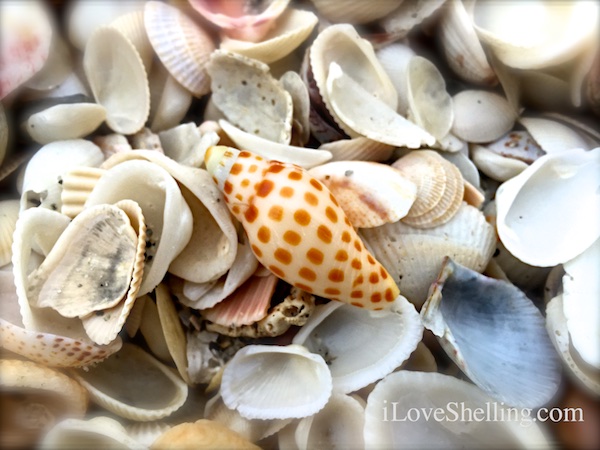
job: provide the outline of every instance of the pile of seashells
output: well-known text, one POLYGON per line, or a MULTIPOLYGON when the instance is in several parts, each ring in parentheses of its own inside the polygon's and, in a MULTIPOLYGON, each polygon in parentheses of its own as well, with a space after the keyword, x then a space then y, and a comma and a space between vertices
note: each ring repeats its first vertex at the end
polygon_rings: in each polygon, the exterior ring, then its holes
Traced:
POLYGON ((559 428, 509 415, 511 409, 563 406, 573 390, 590 403, 600 395, 600 62, 598 2, 458 0, 235 0, 50 2, 1 1, 0 120, 0 391, 4 410, 0 440, 1 447, 76 448, 546 448, 566 441, 559 428), (454 404, 506 413, 506 420, 400 420, 412 412, 454 404))

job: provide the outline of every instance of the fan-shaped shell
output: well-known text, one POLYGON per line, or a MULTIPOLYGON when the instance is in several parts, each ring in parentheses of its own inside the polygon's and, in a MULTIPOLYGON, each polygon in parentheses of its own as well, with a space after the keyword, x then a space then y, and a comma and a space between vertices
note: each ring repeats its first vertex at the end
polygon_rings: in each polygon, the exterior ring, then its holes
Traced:
POLYGON ((209 92, 210 88, 210 80, 205 70, 208 59, 215 47, 209 35, 190 18, 177 8, 166 3, 155 1, 150 1, 145 4, 144 14, 145 26, 148 37, 157 55, 172 76, 195 96, 199 97, 209 92))
POLYGON ((236 218, 241 221, 258 260, 274 274, 299 288, 311 293, 373 309, 381 309, 393 302, 398 294, 397 288, 387 272, 365 248, 333 194, 320 182, 298 167, 276 161, 267 162, 261 157, 246 151, 242 152, 233 148, 216 146, 208 149, 205 159, 207 168, 224 194, 225 201, 236 218))
POLYGON ((225 405, 231 409, 235 409, 244 417, 251 419, 280 419, 306 417, 315 413, 325 406, 332 392, 331 375, 324 359, 320 356, 310 352, 301 345, 275 346, 271 345, 248 345, 237 352, 225 367, 222 378, 220 391, 225 405), (259 377, 256 370, 261 367, 259 377))
POLYGON ((148 117, 150 108, 150 95, 147 75, 143 62, 131 41, 115 28, 106 26, 98 29, 92 34, 85 48, 83 63, 86 75, 96 102, 103 106, 106 110, 106 121, 109 127, 116 132, 126 134, 133 134, 142 128, 148 117), (113 70, 105 70, 108 65, 113 70))

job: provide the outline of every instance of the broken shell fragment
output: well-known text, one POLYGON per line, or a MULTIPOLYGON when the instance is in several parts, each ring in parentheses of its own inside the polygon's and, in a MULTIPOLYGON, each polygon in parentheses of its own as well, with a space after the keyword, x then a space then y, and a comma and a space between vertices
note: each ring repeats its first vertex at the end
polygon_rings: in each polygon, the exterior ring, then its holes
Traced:
POLYGON ((417 186, 398 171, 386 165, 377 163, 361 161, 339 161, 318 166, 309 170, 310 174, 322 182, 333 194, 350 221, 355 228, 368 228, 399 220, 407 215, 417 196, 417 186))
POLYGON ((538 407, 548 403, 557 392, 561 379, 560 362, 546 332, 542 315, 532 302, 519 289, 507 282, 486 277, 446 258, 439 276, 430 291, 430 295, 420 312, 423 324, 434 333, 447 353, 474 383, 493 397, 509 405, 527 407, 538 407), (511 329, 512 333, 506 333, 505 329, 511 329))
POLYGON ((12 250, 13 236, 20 209, 19 200, 2 200, 0 203, 0 268, 11 262, 12 256, 12 250))
POLYGON ((372 140, 365 137, 359 137, 351 139, 342 139, 322 144, 318 149, 329 151, 333 156, 330 161, 348 161, 353 160, 374 161, 379 162, 386 161, 392 156, 393 150, 393 146, 372 140))
POLYGON ((224 402, 228 408, 235 409, 244 417, 251 419, 275 419, 298 418, 312 415, 325 406, 332 392, 332 383, 330 371, 324 359, 320 356, 310 352, 304 347, 300 345, 277 346, 273 345, 248 345, 237 352, 225 367, 223 374, 220 391, 224 402), (257 366, 262 368, 260 378, 255 377, 257 366))

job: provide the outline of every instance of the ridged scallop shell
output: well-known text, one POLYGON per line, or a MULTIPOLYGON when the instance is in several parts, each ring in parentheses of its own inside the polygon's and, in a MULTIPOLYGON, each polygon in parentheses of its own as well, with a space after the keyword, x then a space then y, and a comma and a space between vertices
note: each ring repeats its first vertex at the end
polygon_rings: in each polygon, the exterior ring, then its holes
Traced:
POLYGON ((417 196, 417 185, 406 178, 397 170, 383 164, 361 161, 339 161, 318 166, 310 170, 310 174, 321 181, 333 194, 350 221, 355 228, 370 228, 399 220, 407 215, 417 196))
MULTIPOLYGON (((85 207, 108 203, 113 203, 123 199, 131 199, 139 204, 146 222, 148 239, 143 279, 139 295, 147 294, 160 283, 174 258, 179 254, 188 243, 192 233, 193 221, 191 212, 176 182, 167 171, 156 164, 142 160, 125 161, 115 165, 109 159, 106 163, 110 167, 97 182, 85 203, 85 207)), ((112 158, 120 158, 119 153, 112 158)))
POLYGON ((426 299, 429 287, 439 272, 444 256, 449 255, 457 262, 477 271, 483 271, 491 258, 495 248, 496 238, 493 227, 487 223, 483 214, 474 207, 463 204, 453 218, 445 224, 433 228, 423 229, 410 227, 401 221, 375 228, 361 230, 360 233, 368 247, 382 264, 386 267, 401 290, 402 294, 417 306, 421 306, 426 299))
POLYGON ((2 394, 3 412, 8 415, 3 419, 2 434, 2 441, 14 448, 23 446, 25 448, 35 445, 36 441, 60 420, 69 417, 82 418, 86 411, 88 402, 87 392, 76 381, 56 370, 28 361, 1 359, 0 364, 0 387, 2 394))
POLYGON ((86 46, 83 61, 84 69, 96 102, 105 107, 106 111, 106 122, 113 131, 125 134, 133 134, 142 128, 148 117, 150 106, 150 95, 147 74, 140 56, 131 41, 115 28, 106 26, 97 29, 91 36, 86 46), (103 70, 109 63, 114 70, 103 70))
POLYGON ((421 150, 412 152, 402 157, 393 163, 392 167, 399 171, 403 176, 417 186, 416 199, 408 212, 401 220, 408 225, 421 228, 429 228, 441 225, 451 220, 461 206, 464 193, 464 181, 462 175, 456 166, 440 156, 437 152, 430 150, 421 150))
POLYGON ((498 94, 486 91, 474 90, 464 90, 452 97, 454 108, 454 120, 452 125, 451 132, 465 141, 479 143, 491 142, 499 138, 512 129, 516 116, 507 100, 498 94))
POLYGON ((309 350, 322 356, 328 364, 332 377, 334 389, 339 392, 348 393, 358 390, 386 376, 403 363, 415 349, 422 336, 423 329, 414 306, 401 296, 392 305, 391 310, 367 312, 346 305, 332 302, 326 305, 320 305, 308 321, 295 336, 292 342, 304 346, 309 350), (375 329, 382 332, 376 341, 369 339, 375 329))
POLYGON ((228 137, 240 148, 247 149, 269 159, 275 159, 282 162, 292 163, 305 168, 310 168, 324 163, 330 160, 333 154, 326 150, 318 150, 307 148, 280 144, 243 131, 225 120, 219 120, 219 124, 228 137))
POLYGON ((100 126, 106 118, 106 109, 101 105, 90 103, 68 103, 54 106, 34 114, 29 117, 25 126, 30 137, 35 141, 41 144, 47 144, 54 141, 73 139, 81 138, 90 134, 100 126))
POLYGON ((222 378, 220 392, 226 406, 239 412, 242 416, 249 419, 280 419, 306 417, 315 413, 325 406, 332 392, 331 374, 325 361, 321 356, 310 352, 304 347, 300 345, 277 346, 273 345, 248 345, 237 352, 225 367, 222 378), (257 367, 262 367, 261 377, 257 378, 254 373, 257 367))
POLYGON ((104 159, 103 155, 98 146, 89 141, 81 139, 76 140, 58 141, 46 145, 39 149, 29 161, 25 170, 23 177, 21 203, 21 209, 26 209, 35 206, 56 210, 61 210, 61 194, 62 188, 61 184, 62 176, 71 169, 83 167, 98 167, 104 159))
POLYGON ((171 428, 172 426, 164 422, 134 422, 136 423, 129 424, 125 426, 126 431, 129 436, 138 442, 142 444, 145 448, 149 448, 157 438, 171 428))
POLYGON ((154 52, 145 29, 144 16, 144 12, 142 8, 119 16, 108 25, 116 29, 126 37, 133 45, 137 51, 144 65, 146 73, 150 73, 154 52))
POLYGON ((364 247, 356 232, 332 193, 320 182, 297 166, 274 161, 265 161, 262 157, 228 147, 210 147, 205 158, 207 169, 224 194, 225 202, 232 213, 242 224, 258 260, 273 273, 287 282, 308 292, 371 309, 381 309, 393 302, 399 292, 387 272, 364 247), (321 267, 328 268, 327 273, 321 267))
POLYGON ((211 38, 205 31, 181 11, 165 2, 151 1, 145 4, 144 14, 145 26, 151 44, 159 58, 171 75, 183 86, 191 92, 194 96, 199 97, 209 92, 210 88, 210 80, 205 70, 210 55, 215 48, 211 38))
POLYGON ((254 42, 234 39, 227 37, 223 38, 220 45, 221 49, 228 50, 248 57, 253 58, 268 64, 281 59, 289 54, 302 44, 308 38, 318 21, 317 16, 309 11, 290 8, 281 15, 275 23, 274 27, 258 42, 254 42))
POLYGON ((551 401, 558 390, 561 378, 560 362, 547 334, 541 313, 522 291, 505 281, 489 278, 455 263, 446 257, 439 276, 432 288, 428 299, 421 310, 422 323, 436 335, 446 352, 474 383, 494 398, 512 406, 538 407, 551 401), (487 307, 481 308, 483 301, 487 307), (512 333, 505 333, 508 328, 512 333))
POLYGON ((15 230, 20 209, 19 200, 2 200, 0 203, 0 268, 11 262, 12 256, 12 252, 13 234, 15 230))
POLYGON ((393 152, 393 146, 362 137, 352 139, 345 139, 334 141, 321 145, 318 149, 329 151, 333 156, 330 161, 344 161, 357 160, 381 162, 386 161, 390 158, 393 152))
POLYGON ((551 446, 544 429, 531 418, 526 422, 522 421, 524 416, 512 414, 507 405, 500 404, 470 383, 445 374, 410 371, 401 371, 389 375, 377 385, 368 398, 365 413, 364 437, 366 448, 393 448, 410 449, 428 447, 434 440, 449 448, 457 448, 474 445, 480 448, 546 448, 551 446), (469 411, 490 411, 488 417, 495 420, 469 421, 458 420, 461 415, 461 404, 469 411), (439 409, 445 411, 444 420, 428 420, 423 413, 414 420, 408 420, 409 415, 414 419, 415 415, 409 411, 435 411, 439 409))
POLYGON ((184 117, 190 107, 192 100, 192 94, 177 81, 166 69, 161 62, 155 61, 149 76, 149 81, 151 97, 149 121, 151 131, 158 133, 178 125, 184 117))
POLYGON ((509 252, 522 261, 534 266, 547 267, 563 263, 574 258, 590 246, 600 235, 600 205, 597 201, 597 194, 600 184, 598 173, 600 169, 600 147, 590 151, 579 149, 573 149, 545 155, 539 158, 518 175, 503 183, 496 192, 497 219, 497 228, 499 237, 509 252))
POLYGON ((330 21, 336 23, 365 24, 384 17, 398 7, 402 2, 402 0, 381 0, 373 2, 366 2, 358 0, 350 1, 345 2, 343 9, 339 3, 334 0, 311 0, 320 15, 330 21))
POLYGON ((179 377, 174 370, 164 365, 135 345, 126 343, 119 352, 105 360, 102 364, 89 368, 85 371, 81 370, 73 373, 77 380, 87 389, 91 399, 106 409, 121 417, 138 421, 152 421, 169 416, 183 405, 188 395, 188 387, 179 377))
POLYGON ((140 450, 145 447, 142 443, 131 437, 125 428, 117 421, 111 418, 103 416, 97 416, 89 420, 73 419, 66 419, 56 424, 44 437, 40 443, 40 449, 49 450, 60 448, 68 449, 77 447, 82 448, 117 448, 131 450, 140 450))
POLYGON ((105 172, 105 169, 101 169, 96 167, 77 167, 63 174, 62 179, 61 206, 61 213, 71 218, 73 218, 81 212, 84 208, 85 202, 95 186, 97 182, 105 172))

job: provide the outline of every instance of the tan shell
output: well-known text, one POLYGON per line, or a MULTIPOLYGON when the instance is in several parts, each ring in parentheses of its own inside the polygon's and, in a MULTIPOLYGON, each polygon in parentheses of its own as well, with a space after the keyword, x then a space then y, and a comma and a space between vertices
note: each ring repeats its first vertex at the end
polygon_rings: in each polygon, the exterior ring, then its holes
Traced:
POLYGON ((391 157, 393 150, 393 146, 372 140, 365 137, 360 137, 352 139, 345 139, 334 141, 321 145, 318 149, 329 151, 333 156, 330 161, 346 161, 353 160, 374 161, 379 162, 386 161, 391 157))
POLYGON ((2 200, 0 203, 0 267, 7 265, 11 261, 12 255, 13 234, 15 230, 20 208, 19 204, 20 204, 19 200, 2 200))
POLYGON ((190 106, 192 101, 192 94, 175 79, 167 70, 162 63, 156 61, 153 66, 152 70, 149 74, 149 80, 151 99, 149 120, 150 128, 155 133, 177 126, 184 117, 190 106))
POLYGON ((129 140, 131 147, 135 150, 144 149, 156 151, 160 153, 164 153, 159 136, 147 127, 144 127, 131 136, 129 140))
POLYGON ((115 153, 132 150, 131 146, 125 136, 121 134, 116 133, 100 136, 95 136, 92 141, 100 148, 105 159, 107 159, 115 153))
POLYGON ((150 105, 150 95, 147 76, 142 60, 131 41, 116 29, 108 26, 97 29, 92 35, 86 45, 83 62, 86 75, 96 102, 105 107, 106 111, 106 121, 109 127, 116 132, 126 134, 132 134, 138 131, 144 124, 148 118, 150 105), (111 66, 113 70, 105 70, 107 64, 111 66))
POLYGON ((332 22, 337 23, 365 24, 384 17, 394 10, 401 4, 403 0, 381 0, 373 2, 366 2, 359 0, 352 0, 344 2, 343 8, 337 0, 311 0, 314 5, 321 16, 332 22))
POLYGON ((150 73, 154 52, 147 35, 144 22, 144 12, 141 8, 134 11, 121 15, 111 22, 110 26, 116 29, 126 37, 133 45, 137 51, 144 65, 146 73, 150 73))
POLYGON ((64 174, 62 179, 61 206, 61 213, 66 215, 71 218, 79 214, 84 208, 85 203, 89 195, 102 175, 105 173, 105 169, 90 167, 77 167, 64 174))
POLYGON ((157 438, 150 448, 158 450, 167 449, 204 449, 208 450, 218 448, 253 450, 259 450, 260 448, 242 437, 219 422, 203 419, 191 423, 181 423, 171 428, 157 438))
POLYGON ((417 185, 398 171, 384 164, 362 161, 339 161, 318 166, 310 170, 310 174, 321 181, 333 194, 355 228, 370 228, 399 220, 406 216, 417 197, 417 185))
POLYGON ((155 1, 150 1, 145 4, 144 14, 145 26, 148 37, 157 55, 172 76, 195 96, 199 97, 210 91, 210 81, 205 69, 208 59, 214 48, 214 44, 206 32, 180 10, 166 3, 155 1))
POLYGON ((152 421, 168 416, 181 407, 187 398, 188 392, 187 386, 172 369, 164 365, 135 345, 126 343, 120 351, 97 366, 72 373, 88 391, 91 399, 95 402, 118 416, 138 421, 152 421))
POLYGON ((392 164, 395 169, 399 170, 404 177, 417 185, 417 197, 408 213, 402 220, 406 224, 414 227, 425 228, 435 227, 449 221, 459 209, 463 199, 464 191, 464 181, 462 175, 456 166, 442 157, 434 151, 428 150, 410 152, 392 164))
POLYGON ((29 361, 2 359, 0 363, 0 389, 2 393, 3 416, 2 427, 2 441, 3 446, 7 445, 11 448, 34 445, 37 439, 61 419, 69 417, 82 418, 87 409, 88 397, 86 391, 76 381, 57 371, 29 361))
POLYGON ((252 42, 244 40, 240 40, 224 37, 220 46, 221 49, 228 50, 263 62, 269 64, 282 58, 288 55, 304 42, 310 34, 318 22, 317 16, 310 11, 288 8, 277 20, 274 27, 264 36, 260 42, 252 42))

